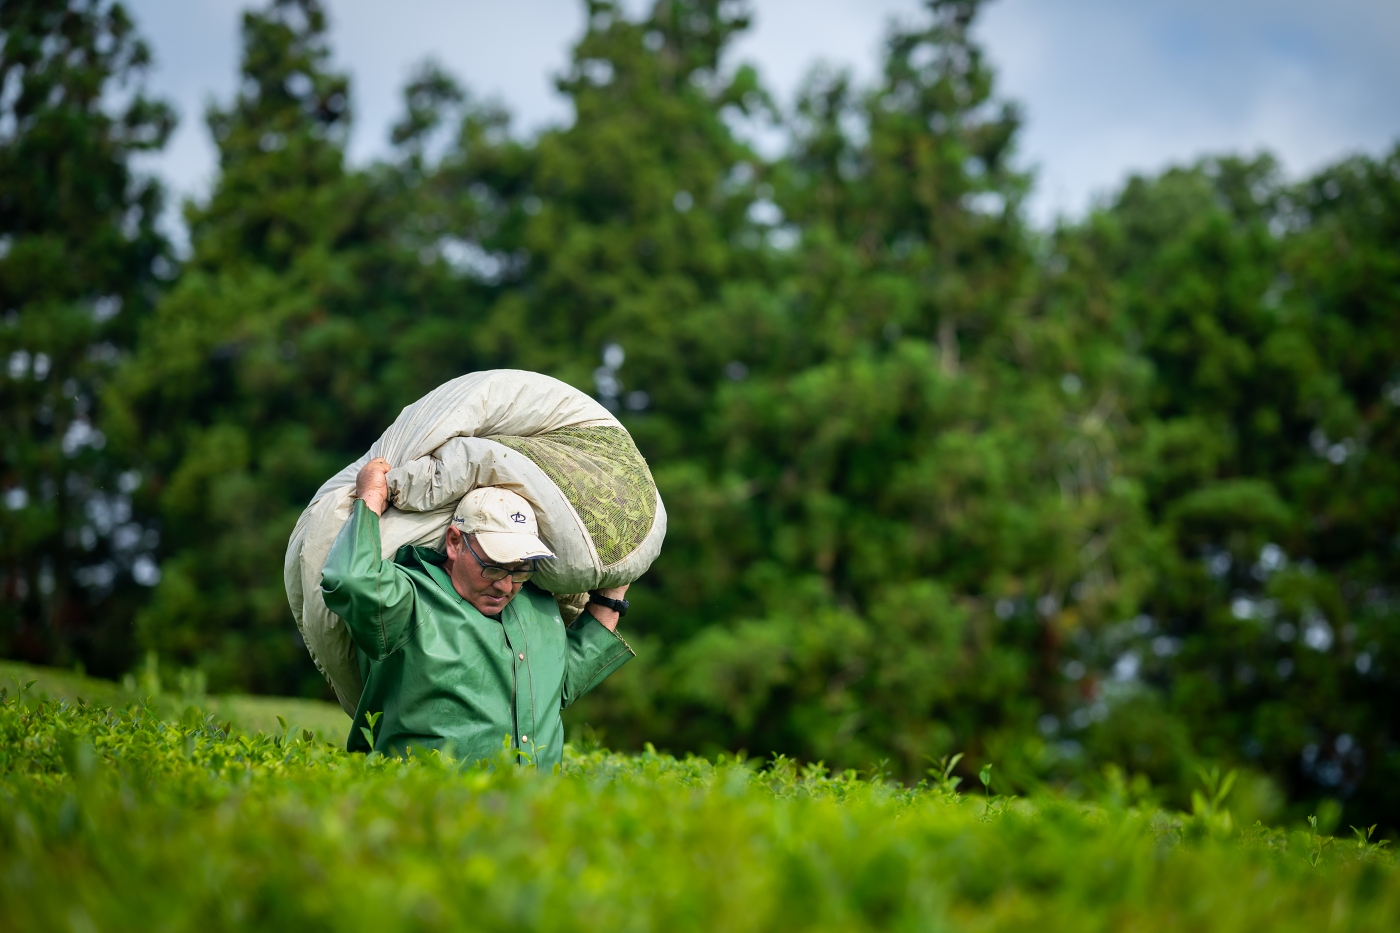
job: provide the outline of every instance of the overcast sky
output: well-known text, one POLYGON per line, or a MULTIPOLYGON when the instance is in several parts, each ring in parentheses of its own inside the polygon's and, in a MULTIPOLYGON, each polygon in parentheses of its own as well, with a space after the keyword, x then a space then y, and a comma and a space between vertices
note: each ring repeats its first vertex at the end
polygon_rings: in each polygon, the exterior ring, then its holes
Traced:
MULTIPOLYGON (((986 9, 980 29, 1005 95, 1023 103, 1028 122, 1021 144, 1023 162, 1038 171, 1033 209, 1038 220, 1081 213, 1094 196, 1110 192, 1131 172, 1151 171, 1211 152, 1272 150, 1295 176, 1357 151, 1380 154, 1400 140, 1400 0, 994 0, 986 9)), ((582 0, 328 0, 336 63, 351 74, 356 118, 351 155, 362 162, 384 152, 388 126, 398 113, 400 88, 413 65, 431 54, 477 94, 504 100, 524 129, 567 120, 570 111, 551 85, 583 27, 582 0)), ((197 196, 207 190, 215 156, 202 116, 206 101, 231 97, 237 79, 240 2, 236 0, 125 0, 154 50, 153 90, 176 103, 183 119, 171 146, 155 165, 179 194, 197 196)), ((849 67, 865 79, 874 75, 889 18, 918 15, 919 0, 753 0, 755 27, 737 42, 729 62, 755 62, 767 86, 787 103, 807 70, 818 60, 849 67)), ((646 0, 627 0, 627 8, 638 11, 646 0)))

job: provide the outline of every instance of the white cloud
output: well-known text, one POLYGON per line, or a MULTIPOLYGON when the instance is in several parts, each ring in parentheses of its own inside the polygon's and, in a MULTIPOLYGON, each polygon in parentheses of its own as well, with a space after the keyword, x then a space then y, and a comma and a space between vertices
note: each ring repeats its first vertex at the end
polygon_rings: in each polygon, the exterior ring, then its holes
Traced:
POLYGON ((1039 218, 1082 210, 1093 193, 1111 190, 1131 172, 1156 170, 1209 152, 1273 150, 1291 173, 1303 173, 1358 150, 1381 152, 1400 135, 1400 102, 1386 90, 1400 83, 1400 6, 1380 0, 1342 0, 1329 4, 1251 0, 1161 0, 1148 4, 1124 4, 1101 0, 1075 0, 1054 4, 1024 0, 1002 0, 989 6, 982 30, 1001 75, 1003 92, 1026 103, 1028 124, 1021 148, 1042 169, 1034 208, 1039 218))

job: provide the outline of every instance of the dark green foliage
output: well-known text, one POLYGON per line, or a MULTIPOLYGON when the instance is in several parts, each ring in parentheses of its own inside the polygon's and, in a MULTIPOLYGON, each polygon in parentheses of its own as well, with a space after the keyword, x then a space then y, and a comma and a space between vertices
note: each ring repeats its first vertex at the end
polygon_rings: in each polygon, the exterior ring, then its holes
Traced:
POLYGON ((1025 181, 1007 167, 1016 114, 990 97, 990 76, 966 34, 972 5, 936 4, 928 28, 893 34, 883 83, 866 95, 855 95, 840 76, 818 76, 804 97, 797 147, 790 163, 775 167, 776 198, 802 237, 785 264, 778 334, 737 356, 743 376, 717 392, 705 442, 693 450, 710 475, 662 491, 681 514, 657 573, 664 582, 670 558, 710 527, 723 528, 723 539, 695 542, 719 560, 718 575, 684 575, 662 600, 692 632, 659 674, 685 746, 796 748, 813 757, 857 763, 893 752, 904 774, 961 743, 992 742, 1003 728, 1027 733, 1051 690, 1042 662, 1054 633, 1039 623, 1033 604, 1060 603, 1082 575, 1092 581, 1077 610, 1096 616, 1132 605, 1134 595, 1100 558, 1132 531, 1131 490, 1109 489, 1100 441, 1103 417, 1067 411, 1061 397, 1060 323, 1033 313, 1031 245, 1015 208, 1025 181), (1067 497, 1062 476, 1073 459, 1091 461, 1067 497), (1095 537, 1100 543, 1083 567, 1077 557, 1095 537))
POLYGON ((111 390, 111 431, 121 442, 139 448, 163 480, 158 508, 168 530, 164 580, 137 621, 140 643, 206 669, 214 685, 269 690, 277 686, 315 690, 315 675, 300 664, 305 652, 291 636, 281 578, 281 556, 298 511, 323 479, 371 441, 394 411, 373 381, 386 356, 385 335, 407 300, 382 194, 369 178, 345 169, 343 149, 349 115, 348 82, 327 70, 326 21, 318 3, 288 1, 245 16, 243 79, 238 97, 228 108, 211 110, 208 121, 219 148, 221 175, 207 204, 187 206, 193 255, 145 330, 140 351, 111 390))
POLYGON ((1130 183, 1116 202, 1064 237, 1067 255, 1092 256, 1099 276, 1116 284, 1119 328, 1129 346, 1152 367, 1152 381, 1137 406, 1139 474, 1146 485, 1146 507, 1173 547, 1156 562, 1159 579, 1144 607, 1140 638, 1112 650, 1137 652, 1151 680, 1168 688, 1168 706, 1207 756, 1255 761, 1300 796, 1315 788, 1353 800, 1348 808, 1394 807, 1394 696, 1385 673, 1396 649, 1394 581, 1400 568, 1400 498, 1395 450, 1400 401, 1400 315, 1400 149, 1381 159, 1352 158, 1298 185, 1285 184, 1271 160, 1220 159, 1130 183))
MULTIPOLYGON (((731 2, 664 0, 634 19, 609 2, 589 2, 587 27, 559 81, 575 119, 528 137, 430 63, 410 80, 390 159, 363 169, 344 162, 351 89, 331 68, 324 11, 315 0, 278 0, 245 16, 241 91, 209 114, 221 171, 207 202, 186 206, 193 254, 148 315, 161 243, 142 225, 90 285, 17 263, 17 234, 0 274, 34 274, 4 340, 97 293, 125 296, 111 333, 78 329, 63 363, 96 384, 94 339, 132 350, 102 398, 108 449, 65 461, 53 452, 67 401, 42 408, 43 381, 9 380, 3 417, 26 426, 6 448, 5 484, 28 483, 29 508, 4 513, 6 611, 39 640, 6 648, 63 660, 64 621, 40 615, 35 579, 67 526, 43 483, 52 464, 78 464, 92 489, 113 476, 112 447, 147 476, 137 511, 162 525, 162 579, 130 637, 87 653, 111 669, 152 648, 170 668, 199 667, 215 689, 321 694, 324 688, 295 639, 281 586, 282 549, 297 514, 323 478, 362 452, 404 405, 460 373, 506 365, 549 373, 594 393, 624 419, 665 497, 671 526, 661 559, 634 591, 627 629, 641 656, 571 713, 621 746, 673 751, 772 750, 845 768, 878 762, 910 783, 954 749, 998 761, 991 789, 1095 785, 1110 761, 1184 809, 1204 764, 1242 767, 1235 795, 1262 817, 1332 811, 1393 827, 1400 818, 1393 688, 1400 539, 1400 154, 1349 160, 1295 183, 1269 159, 1214 158, 1131 182, 1082 220, 1036 232, 1021 211, 1031 181, 1017 166, 1018 110, 997 96, 992 72, 971 34, 979 2, 938 0, 889 35, 881 77, 868 88, 835 71, 815 71, 792 114, 779 114, 754 71, 729 59, 748 14, 731 2), (752 149, 739 129, 778 120, 790 144, 772 159, 752 149)), ((873 879, 864 904, 889 923, 897 898, 873 879)), ((106 603, 87 617, 116 632, 131 612, 106 603)), ((93 110, 77 128, 106 140, 117 125, 93 110)), ((134 116, 159 129, 162 112, 143 103, 134 116)))
POLYGON ((170 108, 143 95, 139 81, 150 58, 121 5, 103 0, 16 0, 0 5, 0 332, 0 493, 0 650, 10 656, 51 659, 120 673, 136 656, 128 632, 138 589, 130 572, 150 584, 157 572, 148 555, 156 531, 132 521, 132 495, 142 488, 141 473, 122 471, 130 462, 114 455, 101 428, 100 389, 128 353, 171 265, 168 245, 156 226, 163 205, 160 186, 130 170, 132 156, 162 147, 174 122, 170 108))

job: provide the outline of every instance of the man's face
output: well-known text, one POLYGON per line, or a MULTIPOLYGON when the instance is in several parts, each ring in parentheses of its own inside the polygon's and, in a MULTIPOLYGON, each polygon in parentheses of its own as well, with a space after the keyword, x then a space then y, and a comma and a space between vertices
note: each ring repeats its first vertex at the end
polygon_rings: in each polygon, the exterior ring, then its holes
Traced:
MULTIPOLYGON (((450 578, 457 593, 484 615, 493 616, 498 615, 520 590, 524 583, 513 583, 509 576, 497 581, 486 580, 480 565, 467 548, 468 540, 457 528, 449 528, 446 543, 447 559, 443 565, 450 578)), ((499 565, 510 569, 530 570, 530 562, 499 565)), ((476 555, 489 564, 495 563, 481 550, 480 546, 472 542, 476 555)))

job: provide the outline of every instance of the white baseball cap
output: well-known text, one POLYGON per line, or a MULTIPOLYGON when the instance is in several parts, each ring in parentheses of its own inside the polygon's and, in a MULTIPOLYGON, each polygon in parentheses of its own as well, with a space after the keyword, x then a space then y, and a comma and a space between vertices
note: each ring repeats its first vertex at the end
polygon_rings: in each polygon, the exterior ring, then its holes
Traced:
POLYGON ((503 564, 555 556, 539 537, 538 525, 534 510, 526 499, 504 487, 489 486, 475 488, 463 498, 454 513, 452 523, 464 534, 474 534, 486 557, 503 564))

